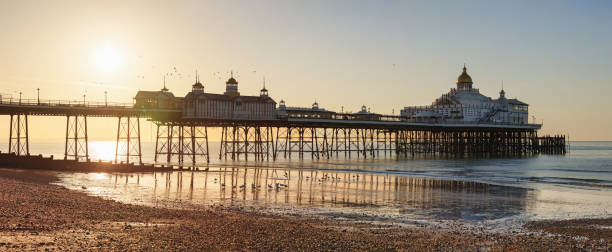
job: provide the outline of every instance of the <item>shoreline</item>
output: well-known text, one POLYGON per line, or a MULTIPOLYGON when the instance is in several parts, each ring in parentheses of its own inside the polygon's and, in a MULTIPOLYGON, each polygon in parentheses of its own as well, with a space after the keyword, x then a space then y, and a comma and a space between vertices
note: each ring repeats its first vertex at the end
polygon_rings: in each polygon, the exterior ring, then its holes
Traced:
POLYGON ((205 207, 189 210, 160 208, 126 204, 100 198, 52 184, 57 178, 53 172, 33 170, 16 170, 0 169, 0 250, 88 249, 113 250, 133 250, 137 249, 156 250, 175 249, 198 250, 395 250, 399 249, 438 250, 475 250, 481 248, 496 250, 557 250, 580 249, 612 249, 612 218, 599 219, 552 221, 529 221, 523 228, 529 232, 503 233, 475 232, 471 230, 457 230, 415 225, 411 227, 380 223, 319 219, 301 216, 287 216, 259 213, 222 207, 205 207))
POLYGON ((93 162, 89 160, 84 161, 60 159, 54 159, 53 154, 49 157, 44 157, 42 154, 38 155, 32 155, 20 156, 13 153, 0 153, 0 168, 10 168, 41 170, 57 171, 76 172, 122 172, 126 173, 131 172, 173 171, 172 167, 157 166, 149 164, 119 163, 113 163, 109 161, 95 161, 93 162))

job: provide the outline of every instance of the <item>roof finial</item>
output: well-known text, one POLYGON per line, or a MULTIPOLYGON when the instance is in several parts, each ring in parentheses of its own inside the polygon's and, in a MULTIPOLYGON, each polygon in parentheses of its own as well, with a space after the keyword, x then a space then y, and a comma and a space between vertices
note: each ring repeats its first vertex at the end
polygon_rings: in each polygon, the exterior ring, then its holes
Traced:
POLYGON ((502 90, 503 92, 504 88, 504 85, 503 80, 501 80, 502 90))
POLYGON ((166 87, 166 82, 165 78, 166 80, 165 76, 166 77, 164 74, 163 79, 163 86, 162 91, 168 91, 168 89, 166 87))
POLYGON ((231 78, 233 78, 233 70, 230 71, 231 75, 231 78))
POLYGON ((265 76, 263 76, 263 89, 266 89, 265 84, 265 76))
POLYGON ((200 82, 199 81, 199 77, 197 69, 196 68, 195 73, 196 83, 200 82))
POLYGON ((466 72, 466 64, 464 61, 463 72, 466 72))

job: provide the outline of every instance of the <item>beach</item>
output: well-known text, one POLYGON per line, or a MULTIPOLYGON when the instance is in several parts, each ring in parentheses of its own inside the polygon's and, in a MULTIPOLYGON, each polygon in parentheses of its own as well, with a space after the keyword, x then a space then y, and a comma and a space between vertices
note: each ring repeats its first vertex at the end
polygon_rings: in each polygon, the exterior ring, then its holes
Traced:
POLYGON ((185 210, 125 204, 93 196, 52 184, 57 178, 53 172, 1 169, 0 177, 0 250, 159 250, 373 250, 583 250, 612 250, 612 219, 567 220, 557 221, 531 221, 522 228, 523 232, 495 232, 423 226, 396 225, 392 223, 352 220, 325 219, 283 215, 266 214, 240 209, 221 206, 193 208, 185 210))

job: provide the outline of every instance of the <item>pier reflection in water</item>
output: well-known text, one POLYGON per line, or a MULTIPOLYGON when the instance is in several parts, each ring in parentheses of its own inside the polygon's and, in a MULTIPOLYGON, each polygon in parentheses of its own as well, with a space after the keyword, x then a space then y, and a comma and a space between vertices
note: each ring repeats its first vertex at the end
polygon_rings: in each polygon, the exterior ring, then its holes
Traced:
POLYGON ((516 215, 525 211, 528 198, 532 197, 533 191, 529 189, 500 186, 475 182, 434 179, 420 177, 398 176, 388 173, 372 173, 314 170, 277 169, 269 168, 219 168, 209 172, 180 172, 137 174, 84 174, 70 175, 70 181, 65 181, 64 185, 80 188, 82 184, 87 185, 87 191, 97 195, 106 196, 124 202, 160 206, 182 208, 192 205, 213 205, 250 206, 279 209, 284 208, 296 211, 300 209, 341 210, 342 214, 365 214, 377 217, 417 217, 421 219, 456 219, 479 220, 496 219, 516 215))

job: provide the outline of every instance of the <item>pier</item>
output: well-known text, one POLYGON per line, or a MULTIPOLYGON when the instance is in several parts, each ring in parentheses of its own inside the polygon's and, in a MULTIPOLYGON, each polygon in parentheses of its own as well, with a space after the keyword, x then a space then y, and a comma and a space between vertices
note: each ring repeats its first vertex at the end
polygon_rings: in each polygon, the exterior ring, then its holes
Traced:
POLYGON ((385 115, 367 118, 353 114, 337 113, 327 116, 306 116, 298 109, 286 108, 286 115, 264 120, 204 118, 186 118, 181 108, 144 108, 131 104, 120 104, 39 100, 16 100, 3 97, 0 103, 0 115, 10 115, 9 153, 19 156, 29 156, 29 131, 28 118, 34 116, 60 116, 66 118, 66 131, 57 134, 65 134, 64 160, 89 161, 87 118, 94 117, 115 118, 117 146, 114 163, 142 163, 140 128, 141 119, 153 122, 157 127, 155 155, 155 163, 171 163, 194 167, 207 164, 211 158, 234 160, 273 161, 279 159, 325 159, 343 157, 371 158, 396 156, 405 157, 416 154, 460 156, 474 156, 478 155, 495 156, 526 155, 543 153, 562 154, 566 151, 565 136, 538 136, 539 124, 506 124, 486 122, 444 122, 412 120, 403 116, 385 115), (208 132, 213 129, 221 132, 220 153, 210 153, 208 132))

